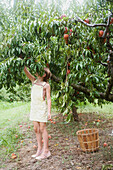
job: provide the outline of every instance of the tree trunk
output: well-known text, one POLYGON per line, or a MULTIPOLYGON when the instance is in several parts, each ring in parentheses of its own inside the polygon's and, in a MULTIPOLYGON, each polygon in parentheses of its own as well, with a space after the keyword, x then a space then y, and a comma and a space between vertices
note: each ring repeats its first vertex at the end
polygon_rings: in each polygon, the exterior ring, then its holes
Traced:
POLYGON ((78 120, 77 107, 73 106, 72 111, 72 113, 74 121, 78 121, 78 120))

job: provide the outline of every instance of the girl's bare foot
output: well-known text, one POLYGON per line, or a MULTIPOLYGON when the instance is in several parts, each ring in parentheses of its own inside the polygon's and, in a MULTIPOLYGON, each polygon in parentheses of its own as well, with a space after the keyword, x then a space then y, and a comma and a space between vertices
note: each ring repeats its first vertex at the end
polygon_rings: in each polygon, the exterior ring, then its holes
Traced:
POLYGON ((39 156, 35 157, 38 161, 39 160, 45 159, 51 156, 51 155, 50 151, 43 153, 39 156))
POLYGON ((37 153, 31 156, 33 158, 40 156, 42 152, 42 150, 37 150, 37 153))

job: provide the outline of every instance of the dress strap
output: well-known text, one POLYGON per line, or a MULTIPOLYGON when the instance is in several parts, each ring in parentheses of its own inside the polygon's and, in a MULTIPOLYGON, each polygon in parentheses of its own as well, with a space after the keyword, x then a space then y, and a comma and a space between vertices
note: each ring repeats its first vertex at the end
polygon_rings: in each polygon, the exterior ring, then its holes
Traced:
POLYGON ((33 83, 34 85, 37 80, 34 80, 33 83))
POLYGON ((43 88, 46 84, 46 82, 43 82, 42 86, 43 84, 43 88))
POLYGON ((38 85, 39 85, 44 87, 46 84, 46 82, 44 82, 41 84, 37 83, 39 84, 36 84, 37 80, 36 80, 32 83, 38 85))

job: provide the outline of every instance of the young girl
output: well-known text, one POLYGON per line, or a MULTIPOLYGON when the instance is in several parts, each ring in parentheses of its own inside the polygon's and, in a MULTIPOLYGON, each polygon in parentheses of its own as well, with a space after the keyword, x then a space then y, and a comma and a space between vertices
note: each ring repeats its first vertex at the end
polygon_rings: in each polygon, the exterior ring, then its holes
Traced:
POLYGON ((26 66, 24 69, 24 71, 27 77, 31 80, 32 84, 31 97, 31 107, 30 116, 30 120, 33 121, 34 127, 34 132, 35 130, 38 146, 38 147, 37 151, 35 155, 32 155, 32 157, 37 158, 35 159, 41 160, 49 157, 51 154, 48 147, 48 133, 46 127, 46 123, 48 119, 51 119, 51 103, 50 90, 50 86, 48 82, 47 82, 50 77, 50 72, 48 68, 46 68, 44 69, 45 73, 42 77, 36 72, 35 76, 36 74, 37 80, 28 70, 26 66), (42 147, 42 138, 43 136, 44 145, 43 149, 42 147), (45 95, 47 98, 47 106, 46 104, 45 95))

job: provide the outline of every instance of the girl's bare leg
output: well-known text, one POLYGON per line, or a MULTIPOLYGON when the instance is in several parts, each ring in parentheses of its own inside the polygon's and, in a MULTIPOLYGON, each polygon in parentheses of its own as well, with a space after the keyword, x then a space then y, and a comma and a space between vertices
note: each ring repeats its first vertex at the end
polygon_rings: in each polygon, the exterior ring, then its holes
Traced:
POLYGON ((39 160, 40 160, 48 158, 51 154, 49 150, 48 141, 49 141, 48 138, 48 133, 46 127, 46 123, 42 123, 41 121, 40 126, 40 130, 42 134, 44 143, 43 151, 41 155, 35 158, 39 160))
POLYGON ((44 143, 43 152, 44 154, 48 153, 49 149, 48 142, 49 142, 48 137, 48 133, 46 127, 46 123, 42 123, 41 121, 40 126, 40 130, 42 134, 44 143))
POLYGON ((33 156, 31 157, 36 157, 40 155, 42 150, 42 134, 40 130, 40 123, 38 122, 33 122, 34 126, 34 130, 36 134, 37 141, 38 145, 38 148, 36 154, 33 156))

